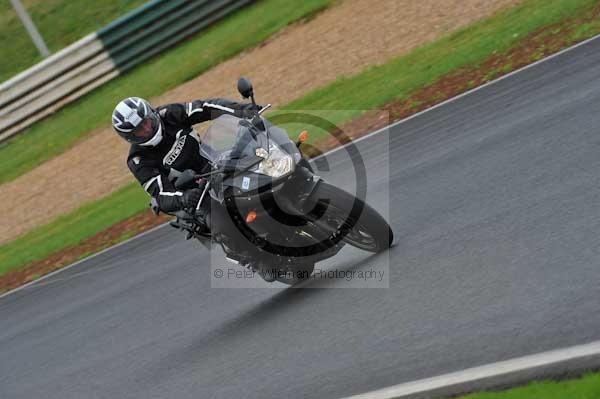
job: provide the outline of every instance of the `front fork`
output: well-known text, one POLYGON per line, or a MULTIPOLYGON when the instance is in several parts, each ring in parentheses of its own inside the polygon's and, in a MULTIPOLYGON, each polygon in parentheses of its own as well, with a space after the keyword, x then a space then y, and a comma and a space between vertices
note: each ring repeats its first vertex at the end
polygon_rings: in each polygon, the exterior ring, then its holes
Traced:
POLYGON ((315 204, 311 200, 312 194, 322 180, 320 176, 314 174, 307 161, 305 166, 299 162, 292 178, 286 182, 282 190, 274 194, 277 200, 277 203, 281 205, 282 210, 297 216, 304 216, 314 208, 315 204))

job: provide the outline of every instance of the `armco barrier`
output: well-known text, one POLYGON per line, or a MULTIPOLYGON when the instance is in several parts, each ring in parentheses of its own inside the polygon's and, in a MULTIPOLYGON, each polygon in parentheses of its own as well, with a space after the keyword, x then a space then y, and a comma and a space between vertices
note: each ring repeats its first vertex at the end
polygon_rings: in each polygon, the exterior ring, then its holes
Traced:
POLYGON ((18 133, 30 125, 117 76, 124 71, 153 56, 188 36, 199 31, 253 0, 154 0, 118 19, 99 31, 89 35, 14 77, 0 84, 0 142, 18 133))

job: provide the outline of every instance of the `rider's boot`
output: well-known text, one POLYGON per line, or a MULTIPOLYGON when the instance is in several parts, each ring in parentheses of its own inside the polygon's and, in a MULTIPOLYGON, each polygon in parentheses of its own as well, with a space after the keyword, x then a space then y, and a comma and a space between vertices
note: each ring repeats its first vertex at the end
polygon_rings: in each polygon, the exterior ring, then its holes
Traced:
POLYGON ((210 206, 203 206, 198 210, 196 212, 196 221, 200 228, 200 233, 206 235, 210 235, 211 230, 210 227, 211 223, 210 214, 210 206))

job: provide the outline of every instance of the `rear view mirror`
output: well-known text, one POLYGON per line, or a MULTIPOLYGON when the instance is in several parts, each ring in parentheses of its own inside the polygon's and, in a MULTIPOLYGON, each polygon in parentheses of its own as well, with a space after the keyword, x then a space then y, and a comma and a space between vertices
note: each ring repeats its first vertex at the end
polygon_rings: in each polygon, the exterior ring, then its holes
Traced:
POLYGON ((242 77, 238 80, 237 87, 237 88, 239 92, 242 96, 244 98, 248 98, 253 96, 253 88, 251 82, 247 78, 243 77, 242 77))

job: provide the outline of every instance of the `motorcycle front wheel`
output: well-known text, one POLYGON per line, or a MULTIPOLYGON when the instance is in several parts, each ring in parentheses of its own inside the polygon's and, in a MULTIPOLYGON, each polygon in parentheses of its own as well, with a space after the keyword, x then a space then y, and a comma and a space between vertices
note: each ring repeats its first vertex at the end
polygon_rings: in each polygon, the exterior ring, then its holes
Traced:
POLYGON ((309 215, 310 222, 334 235, 341 235, 344 242, 363 250, 375 253, 381 252, 389 248, 393 241, 393 231, 385 219, 374 209, 363 201, 345 191, 325 182, 321 182, 311 196, 316 199, 316 205, 309 215))

